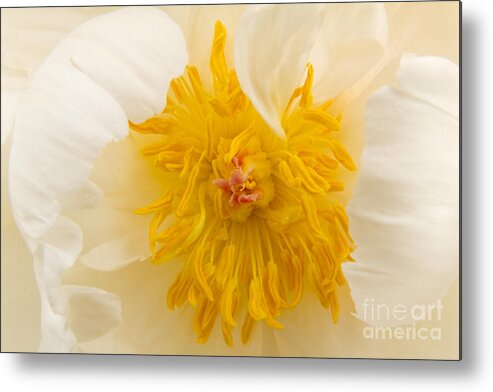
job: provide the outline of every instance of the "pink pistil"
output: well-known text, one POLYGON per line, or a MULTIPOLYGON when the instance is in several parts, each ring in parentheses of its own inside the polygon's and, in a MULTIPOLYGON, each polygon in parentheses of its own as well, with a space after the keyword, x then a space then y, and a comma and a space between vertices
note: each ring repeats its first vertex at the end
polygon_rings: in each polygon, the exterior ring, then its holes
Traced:
POLYGON ((215 179, 213 180, 213 184, 225 191, 230 191, 230 186, 228 181, 224 179, 220 178, 219 179, 215 179))
POLYGON ((233 186, 242 184, 248 179, 248 175, 244 174, 242 168, 238 168, 238 169, 233 170, 230 175, 229 184, 232 188, 233 186))
POLYGON ((237 201, 239 205, 253 202, 259 200, 261 196, 260 192, 257 191, 257 192, 249 194, 243 194, 239 195, 237 201))
POLYGON ((231 171, 229 180, 221 178, 213 180, 213 184, 217 186, 225 192, 230 193, 229 204, 233 207, 254 202, 261 198, 261 192, 258 190, 249 190, 245 188, 245 183, 249 178, 252 168, 246 174, 241 166, 241 159, 236 155, 232 160, 232 162, 236 168, 231 171))

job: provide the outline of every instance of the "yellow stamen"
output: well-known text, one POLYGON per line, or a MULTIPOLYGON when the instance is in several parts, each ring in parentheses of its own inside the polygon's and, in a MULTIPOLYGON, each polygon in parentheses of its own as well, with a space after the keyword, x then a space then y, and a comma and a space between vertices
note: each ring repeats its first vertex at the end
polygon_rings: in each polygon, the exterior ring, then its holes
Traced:
POLYGON ((336 159, 346 168, 351 171, 355 171, 356 167, 351 157, 339 141, 335 140, 331 140, 330 143, 330 147, 336 159))
POLYGON ((307 68, 307 77, 303 86, 301 94, 300 102, 300 106, 304 108, 312 104, 313 99, 311 91, 313 83, 313 67, 310 63, 307 68))
POLYGON ((336 131, 340 130, 340 124, 338 120, 326 112, 322 110, 318 109, 308 109, 303 112, 303 118, 310 121, 317 123, 331 131, 336 131))

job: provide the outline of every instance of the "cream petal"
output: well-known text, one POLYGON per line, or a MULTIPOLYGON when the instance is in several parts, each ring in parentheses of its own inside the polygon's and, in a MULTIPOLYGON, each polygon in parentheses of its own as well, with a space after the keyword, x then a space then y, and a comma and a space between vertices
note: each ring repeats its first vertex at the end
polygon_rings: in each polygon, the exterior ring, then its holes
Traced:
POLYGON ((71 220, 61 216, 54 226, 38 240, 38 245, 33 256, 34 269, 41 299, 41 342, 38 351, 47 352, 70 352, 76 350, 76 343, 95 339, 106 334, 120 324, 121 318, 121 307, 119 299, 116 295, 90 287, 61 285, 61 276, 74 262, 81 249, 82 244, 80 228, 71 220))
POLYGON ((2 68, 24 74, 28 77, 32 76, 53 49, 68 33, 95 16, 106 13, 115 9, 108 7, 73 7, 39 8, 5 8, 1 14, 2 46, 2 68))
POLYGON ((2 92, 1 141, 3 146, 12 129, 16 111, 19 103, 26 90, 32 76, 55 46, 65 35, 92 17, 112 10, 112 8, 102 7, 60 7, 55 9, 45 8, 16 8, 4 9, 1 15, 1 32, 2 62, 1 60, 2 92))
POLYGON ((40 349, 44 351, 69 351, 74 349, 76 337, 67 324, 60 282, 61 276, 75 261, 82 249, 82 235, 79 225, 65 216, 70 210, 94 207, 102 199, 102 192, 89 178, 93 162, 107 144, 125 137, 128 133, 127 117, 136 122, 164 107, 164 93, 170 80, 181 73, 186 63, 184 40, 177 26, 161 11, 150 8, 133 8, 120 10, 94 19, 77 29, 60 44, 37 72, 18 110, 10 160, 10 190, 13 211, 16 222, 34 257, 35 274, 40 292, 42 309, 41 320, 42 339, 40 349))
POLYGON ((33 252, 34 271, 40 294, 41 304, 41 342, 38 351, 47 352, 71 352, 76 343, 76 339, 73 333, 68 327, 64 313, 65 307, 61 293, 61 275, 75 260, 81 248, 82 238, 79 228, 74 222, 62 216, 45 232, 41 238, 36 240, 36 247, 33 252))
POLYGON ((386 41, 386 13, 382 4, 366 4, 294 5, 272 5, 255 7, 246 12, 241 19, 235 44, 235 62, 239 80, 243 90, 266 121, 279 136, 284 136, 280 120, 295 88, 301 85, 307 63, 313 63, 315 75, 314 89, 315 101, 324 101, 338 94, 361 78, 377 61, 383 53, 382 46, 386 41))
POLYGON ((459 80, 457 66, 444 58, 430 57, 419 58, 404 55, 397 75, 400 87, 382 87, 368 101, 366 120, 366 144, 362 158, 362 170, 353 197, 348 206, 351 229, 357 248, 353 255, 357 263, 344 264, 344 271, 349 282, 358 317, 375 324, 407 323, 410 319, 398 320, 376 320, 365 313, 365 302, 372 301, 376 304, 396 305, 433 304, 443 296, 458 273, 459 215, 459 126, 457 109, 459 80))
POLYGON ((68 324, 76 337, 79 343, 90 341, 99 338, 120 325, 121 321, 121 302, 118 296, 97 288, 80 286, 64 285, 61 291, 67 317, 68 324))
POLYGON ((186 39, 189 56, 189 64, 197 67, 201 76, 202 82, 207 89, 212 89, 212 80, 210 76, 210 58, 215 25, 216 21, 220 21, 225 26, 227 33, 227 37, 225 49, 225 54, 229 67, 234 67, 233 48, 238 25, 241 15, 248 6, 242 4, 216 5, 210 5, 203 6, 199 5, 164 6, 160 7, 179 25, 186 39))
POLYGON ((101 203, 96 207, 89 209, 71 211, 69 216, 76 221, 81 228, 84 236, 84 244, 80 261, 92 268, 108 271, 121 268, 133 262, 144 260, 150 256, 148 233, 151 216, 142 216, 134 213, 135 209, 146 205, 155 200, 162 195, 166 183, 166 177, 161 170, 155 167, 151 159, 145 159, 140 152, 140 143, 136 140, 138 135, 131 134, 124 139, 108 145, 94 163, 94 167, 91 174, 91 179, 102 191, 101 203))
POLYGON ((240 21, 234 47, 234 58, 239 81, 243 91, 248 96, 259 113, 278 135, 283 137, 284 132, 280 123, 280 118, 295 88, 301 84, 304 70, 308 61, 310 52, 317 38, 317 34, 323 21, 325 7, 322 5, 291 4, 287 5, 266 5, 253 7, 244 13, 240 21))
POLYGON ((325 18, 310 56, 309 61, 314 65, 314 83, 313 92, 315 101, 324 101, 337 95, 363 77, 377 62, 381 58, 387 39, 387 15, 383 3, 370 3, 366 4, 332 4, 326 7, 325 18))
POLYGON ((157 141, 154 137, 148 137, 132 132, 122 140, 109 144, 95 161, 91 176, 92 181, 103 191, 103 199, 101 205, 134 212, 135 208, 142 207, 162 195, 166 188, 166 184, 169 179, 168 175, 156 166, 154 160, 142 154, 141 148, 157 141))
POLYGON ((397 75, 398 83, 404 91, 413 97, 431 104, 457 118, 459 111, 459 68, 453 62, 426 56, 415 56, 408 54, 403 57, 403 62, 405 66, 401 67, 397 75))
POLYGON ((166 92, 171 79, 181 74, 187 61, 187 54, 185 40, 179 28, 165 13, 153 8, 144 7, 140 8, 132 7, 101 16, 86 24, 56 49, 54 56, 68 56, 73 65, 93 80, 116 100, 124 110, 129 119, 135 122, 140 122, 162 110, 166 102, 166 92))
POLYGON ((85 234, 84 248, 79 260, 82 263, 94 269, 105 271, 109 271, 122 268, 132 263, 150 258, 151 254, 149 246, 148 234, 150 219, 139 216, 132 213, 113 208, 101 207, 82 212, 80 218, 76 220, 85 234))

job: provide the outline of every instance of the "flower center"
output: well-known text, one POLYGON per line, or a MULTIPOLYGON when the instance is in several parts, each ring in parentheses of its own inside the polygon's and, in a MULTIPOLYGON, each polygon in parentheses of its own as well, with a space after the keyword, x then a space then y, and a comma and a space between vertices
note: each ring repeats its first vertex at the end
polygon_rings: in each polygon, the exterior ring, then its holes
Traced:
POLYGON ((167 304, 172 309, 188 303, 195 308, 195 331, 199 342, 207 342, 216 322, 220 322, 225 343, 233 345, 233 330, 242 316, 241 341, 247 342, 256 323, 263 320, 272 328, 284 328, 278 319, 282 311, 298 305, 305 287, 314 290, 323 306, 331 310, 333 319, 337 321, 339 310, 336 287, 345 282, 340 266, 349 256, 354 247, 349 235, 348 222, 343 206, 333 200, 332 193, 343 191, 340 170, 356 170, 353 161, 337 138, 341 128, 341 118, 330 113, 330 101, 318 106, 312 104, 313 67, 308 66, 305 83, 295 90, 282 118, 286 139, 280 139, 266 124, 241 89, 235 71, 228 68, 224 52, 226 33, 224 26, 218 21, 215 27, 210 64, 212 87, 203 83, 196 68, 192 66, 187 67, 184 75, 172 81, 164 111, 140 124, 130 123, 131 129, 156 140, 142 149, 166 175, 167 190, 159 199, 135 211, 140 214, 154 214, 148 233, 153 262, 160 263, 178 257, 183 260, 183 268, 168 291, 167 304))

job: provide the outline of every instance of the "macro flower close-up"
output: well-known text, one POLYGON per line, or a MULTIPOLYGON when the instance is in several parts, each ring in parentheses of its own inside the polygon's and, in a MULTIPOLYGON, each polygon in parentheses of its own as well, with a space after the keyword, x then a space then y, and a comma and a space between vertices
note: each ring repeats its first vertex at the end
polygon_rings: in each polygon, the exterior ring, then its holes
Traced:
POLYGON ((454 358, 458 357, 459 208, 459 93, 458 2, 415 3, 285 4, 90 8, 12 9, 2 12, 2 347, 9 351, 259 356, 454 358))

